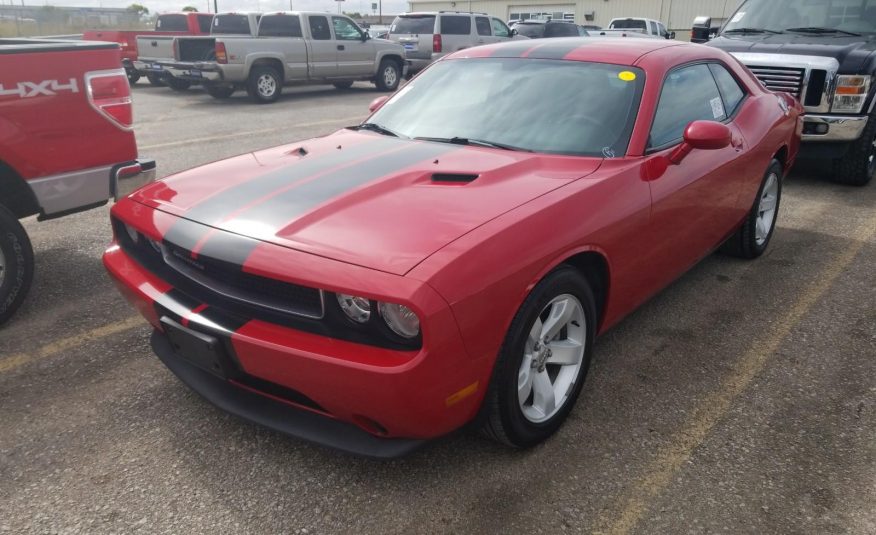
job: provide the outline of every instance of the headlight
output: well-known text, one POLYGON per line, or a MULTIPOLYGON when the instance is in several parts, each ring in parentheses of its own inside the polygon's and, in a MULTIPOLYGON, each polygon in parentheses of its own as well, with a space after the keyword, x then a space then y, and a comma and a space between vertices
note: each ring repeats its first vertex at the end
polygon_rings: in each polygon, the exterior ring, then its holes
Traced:
POLYGON ((410 339, 414 338, 419 334, 420 328, 419 318, 412 310, 403 305, 381 302, 378 307, 380 314, 389 328, 394 332, 403 338, 410 339))
POLYGON ((862 75, 838 75, 837 82, 833 103, 831 110, 834 112, 845 113, 859 113, 862 109, 868 94, 870 82, 870 76, 862 75))
POLYGON ((335 294, 340 307, 347 316, 352 320, 358 323, 366 323, 369 319, 371 315, 371 304, 369 300, 365 298, 346 294, 335 294))
POLYGON ((125 223, 124 226, 126 232, 133 243, 137 244, 139 240, 139 233, 136 229, 129 225, 125 223))

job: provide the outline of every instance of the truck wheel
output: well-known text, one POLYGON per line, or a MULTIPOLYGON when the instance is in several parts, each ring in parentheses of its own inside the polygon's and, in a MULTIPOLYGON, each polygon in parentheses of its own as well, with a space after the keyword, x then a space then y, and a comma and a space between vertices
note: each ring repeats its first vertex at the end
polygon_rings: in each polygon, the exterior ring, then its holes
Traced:
POLYGON ((166 83, 172 90, 180 92, 188 90, 191 85, 191 81, 177 78, 170 77, 165 80, 166 83))
POLYGON ((247 91, 254 101, 260 104, 265 104, 274 102, 279 99, 282 91, 282 80, 276 69, 268 66, 255 66, 251 72, 247 84, 247 91))
POLYGON ((13 214, 0 205, 0 324, 5 323, 21 305, 30 288, 33 276, 34 264, 32 245, 25 231, 13 214))
POLYGON ((869 183, 876 171, 876 111, 869 116, 868 123, 859 139, 853 142, 845 156, 833 161, 833 181, 842 184, 856 186, 863 186, 869 183))
POLYGON ((401 79, 401 69, 397 61, 390 59, 383 59, 380 64, 375 82, 375 83, 379 91, 395 91, 397 88, 401 79))
POLYGON ((773 159, 766 171, 754 203, 742 226, 721 246, 721 251, 729 255, 747 259, 753 259, 761 256, 768 246, 774 232, 778 215, 782 190, 782 177, 783 173, 781 164, 778 160, 773 159))
POLYGON ((132 69, 127 69, 126 73, 129 83, 132 86, 138 82, 141 77, 140 73, 132 69))
POLYGON ((166 85, 160 74, 154 73, 147 73, 146 75, 147 79, 152 86, 158 87, 162 87, 166 85))
POLYGON ((344 90, 348 89, 352 87, 353 83, 352 81, 345 81, 343 82, 337 82, 333 83, 334 87, 338 88, 336 89, 344 90))
POLYGON ((217 99, 226 99, 232 96, 236 88, 232 85, 228 86, 218 85, 207 85, 206 90, 209 95, 217 99))

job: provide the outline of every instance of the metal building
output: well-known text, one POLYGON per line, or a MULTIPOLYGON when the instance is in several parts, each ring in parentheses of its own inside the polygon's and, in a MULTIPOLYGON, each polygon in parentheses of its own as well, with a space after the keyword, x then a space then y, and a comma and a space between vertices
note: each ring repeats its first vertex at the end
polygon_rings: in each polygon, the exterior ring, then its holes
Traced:
POLYGON ((580 24, 597 24, 605 27, 613 17, 643 17, 661 20, 672 30, 680 32, 689 31, 695 16, 706 15, 713 17, 713 24, 719 23, 731 15, 742 0, 537 0, 408 0, 410 11, 430 11, 445 10, 486 12, 491 15, 507 20, 526 18, 546 18, 573 20, 580 24))

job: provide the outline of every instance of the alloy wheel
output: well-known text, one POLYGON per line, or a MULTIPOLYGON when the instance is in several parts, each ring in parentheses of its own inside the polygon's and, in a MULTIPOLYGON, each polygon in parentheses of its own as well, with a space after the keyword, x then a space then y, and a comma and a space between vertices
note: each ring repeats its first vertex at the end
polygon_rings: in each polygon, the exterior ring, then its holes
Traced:
POLYGON ((763 188, 759 202, 757 213, 755 236, 755 240, 758 246, 762 246, 768 239, 776 219, 776 211, 778 199, 779 183, 779 177, 774 173, 770 173, 763 188))
POLYGON ((276 80, 271 76, 266 74, 262 74, 258 79, 257 84, 258 90, 260 95, 264 97, 269 97, 273 96, 277 89, 277 85, 276 80))
POLYGON ((390 65, 385 68, 383 74, 384 82, 386 86, 390 87, 394 87, 397 81, 397 72, 395 68, 390 65))
POLYGON ((554 416, 566 403, 581 372, 587 335, 584 309, 579 300, 571 294, 562 294, 550 301, 542 310, 533 324, 524 347, 524 354, 518 374, 518 402, 524 417, 532 423, 542 423, 554 416))

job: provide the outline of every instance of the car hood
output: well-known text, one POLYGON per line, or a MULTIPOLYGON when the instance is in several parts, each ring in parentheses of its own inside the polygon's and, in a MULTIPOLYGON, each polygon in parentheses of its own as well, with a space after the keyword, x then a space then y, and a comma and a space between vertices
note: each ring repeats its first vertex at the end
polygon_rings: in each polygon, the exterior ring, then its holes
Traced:
POLYGON ((132 195, 133 200, 206 226, 389 273, 404 274, 428 256, 464 234, 518 206, 597 170, 603 159, 556 156, 399 139, 371 133, 344 130, 329 136, 248 154, 186 171, 149 185, 132 195))
POLYGON ((822 56, 836 58, 840 65, 841 73, 856 73, 865 68, 870 57, 876 49, 876 40, 868 36, 850 36, 799 34, 788 33, 775 35, 770 34, 720 36, 707 44, 731 53, 737 52, 766 53, 797 55, 822 56))

